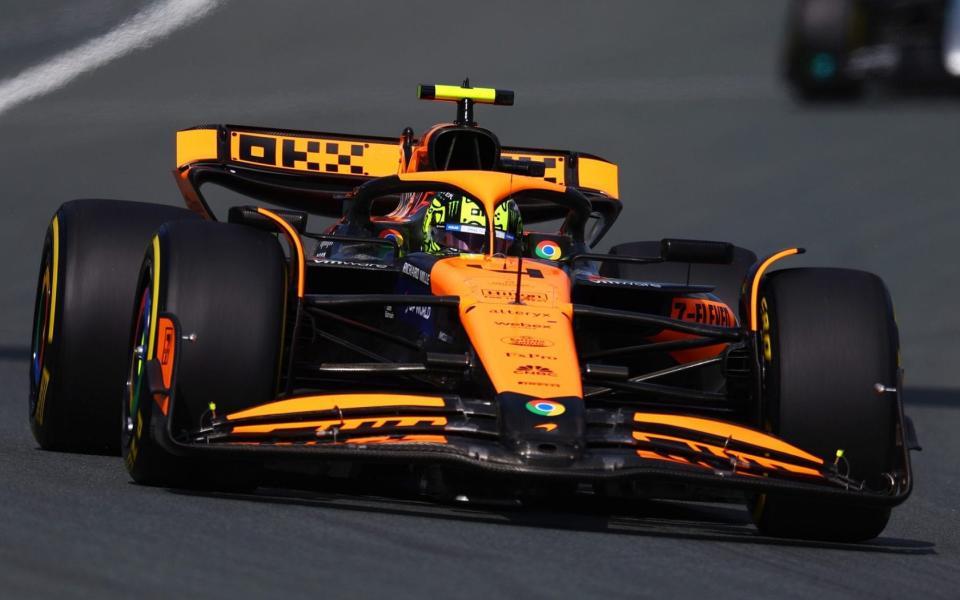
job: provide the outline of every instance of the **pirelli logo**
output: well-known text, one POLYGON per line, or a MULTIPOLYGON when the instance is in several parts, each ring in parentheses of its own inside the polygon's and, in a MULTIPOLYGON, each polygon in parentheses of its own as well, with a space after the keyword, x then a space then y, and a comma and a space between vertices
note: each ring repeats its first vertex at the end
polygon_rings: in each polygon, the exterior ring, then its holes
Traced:
POLYGON ((544 165, 544 173, 543 180, 550 182, 565 185, 565 179, 564 175, 566 162, 563 156, 557 155, 541 155, 530 153, 523 153, 501 152, 501 157, 522 162, 542 162, 544 165))
POLYGON ((238 132, 231 132, 230 149, 231 160, 237 162, 300 171, 338 175, 370 177, 377 177, 397 173, 399 161, 399 146, 392 144, 335 139, 238 132))

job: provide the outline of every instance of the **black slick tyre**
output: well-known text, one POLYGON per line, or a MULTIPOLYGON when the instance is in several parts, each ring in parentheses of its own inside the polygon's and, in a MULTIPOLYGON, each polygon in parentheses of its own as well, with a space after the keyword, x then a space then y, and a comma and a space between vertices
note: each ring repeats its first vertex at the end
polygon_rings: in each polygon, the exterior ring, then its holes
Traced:
MULTIPOLYGON (((777 271, 764 278, 760 302, 764 368, 764 418, 766 427, 781 438, 828 461, 834 461, 838 450, 843 450, 843 465, 850 477, 879 492, 889 488, 895 460, 898 411, 896 393, 878 393, 874 385, 896 386, 898 377, 898 335, 889 295, 883 282, 877 275, 855 270, 808 268, 777 271)), ((801 499, 769 494, 758 498, 753 515, 761 532, 769 535, 849 542, 870 539, 882 533, 891 512, 887 507, 855 505, 843 502, 801 499)))
POLYGON ((116 428, 126 372, 130 316, 143 251, 155 230, 168 221, 199 218, 192 212, 177 207, 124 201, 88 199, 67 202, 57 210, 48 228, 42 252, 32 333, 30 373, 29 420, 34 437, 43 449, 68 451, 116 453, 120 447, 116 428))
POLYGON ((284 320, 286 284, 283 253, 275 236, 242 226, 208 222, 183 222, 161 227, 144 259, 136 301, 127 392, 123 405, 123 453, 128 471, 136 483, 175 487, 244 489, 256 486, 254 465, 219 462, 178 455, 174 442, 211 419, 214 412, 220 415, 270 401, 275 397, 284 320), (177 363, 172 405, 166 413, 147 392, 144 363, 149 357, 151 323, 163 314, 173 314, 180 326, 181 340, 177 342, 177 363))
POLYGON ((858 98, 863 92, 863 81, 849 77, 847 66, 852 53, 863 43, 865 22, 864 12, 860 0, 794 0, 790 8, 787 25, 787 42, 785 52, 785 76, 800 99, 810 101, 849 100, 858 98))

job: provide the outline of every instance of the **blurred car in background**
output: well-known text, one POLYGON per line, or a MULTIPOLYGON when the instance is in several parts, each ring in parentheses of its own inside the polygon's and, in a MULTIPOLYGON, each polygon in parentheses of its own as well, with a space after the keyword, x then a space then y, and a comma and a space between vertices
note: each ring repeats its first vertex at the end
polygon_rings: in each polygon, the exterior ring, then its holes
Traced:
POLYGON ((792 0, 788 14, 785 71, 786 78, 796 95, 805 100, 851 99, 861 96, 867 80, 881 80, 895 87, 945 91, 960 90, 960 0, 792 0))

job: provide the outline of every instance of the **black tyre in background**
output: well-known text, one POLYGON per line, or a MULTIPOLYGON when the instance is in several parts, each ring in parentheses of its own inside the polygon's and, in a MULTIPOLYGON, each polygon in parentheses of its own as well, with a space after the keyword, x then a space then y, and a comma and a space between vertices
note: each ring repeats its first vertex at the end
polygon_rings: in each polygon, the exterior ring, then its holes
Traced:
POLYGON ((214 412, 220 415, 267 402, 275 397, 284 324, 285 293, 285 264, 281 246, 274 235, 242 226, 203 221, 171 223, 162 227, 143 261, 139 281, 130 356, 127 391, 123 404, 123 453, 128 471, 136 483, 176 487, 250 488, 255 485, 256 466, 252 465, 219 463, 178 456, 168 443, 168 429, 175 436, 209 421, 214 412), (144 368, 152 320, 165 313, 174 314, 179 324, 181 337, 176 346, 177 364, 174 401, 167 415, 151 397, 144 368))
MULTIPOLYGON (((831 462, 842 449, 842 471, 876 491, 889 490, 897 450, 897 424, 899 412, 896 393, 876 391, 876 383, 892 389, 898 382, 898 335, 888 291, 880 278, 867 272, 844 269, 802 268, 774 272, 765 279, 761 293, 761 328, 763 339, 765 426, 780 438, 831 462)), ((891 513, 889 508, 797 499, 769 494, 758 498, 753 515, 763 534, 840 541, 860 541, 878 536, 885 526, 891 513)))
POLYGON ((55 212, 43 245, 33 327, 30 374, 29 419, 34 436, 42 448, 55 450, 117 453, 120 441, 115 428, 120 419, 120 404, 125 382, 131 310, 143 251, 155 230, 168 221, 198 219, 196 215, 182 208, 144 203, 110 200, 86 199, 66 202, 55 212))

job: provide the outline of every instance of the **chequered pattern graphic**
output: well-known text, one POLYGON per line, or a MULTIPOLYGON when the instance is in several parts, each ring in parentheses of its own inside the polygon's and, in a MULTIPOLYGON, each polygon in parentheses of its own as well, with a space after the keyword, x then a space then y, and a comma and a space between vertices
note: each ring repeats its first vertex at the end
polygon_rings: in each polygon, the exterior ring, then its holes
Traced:
POLYGON ((322 171, 327 173, 361 175, 365 175, 362 158, 364 154, 364 144, 340 142, 329 142, 294 138, 290 140, 283 140, 287 144, 293 142, 294 156, 299 157, 299 153, 304 153, 303 160, 295 160, 293 165, 283 164, 288 168, 305 169, 311 171, 322 171))

